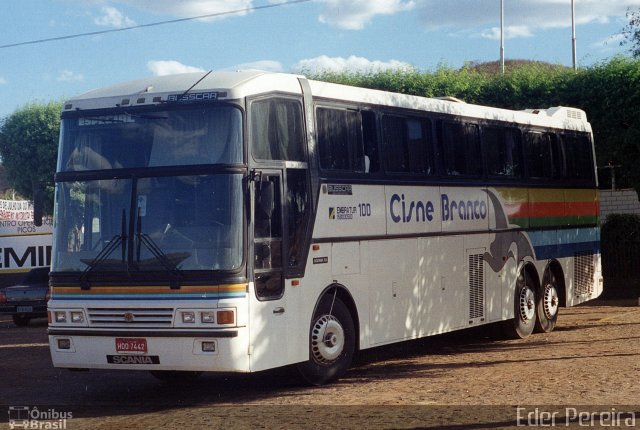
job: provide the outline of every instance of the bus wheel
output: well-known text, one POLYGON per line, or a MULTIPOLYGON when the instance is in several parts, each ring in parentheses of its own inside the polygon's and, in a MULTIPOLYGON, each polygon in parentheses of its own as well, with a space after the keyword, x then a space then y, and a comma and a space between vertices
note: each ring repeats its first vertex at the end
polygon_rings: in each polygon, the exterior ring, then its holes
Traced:
POLYGON ((510 338, 523 339, 527 337, 533 332, 536 321, 536 297, 534 283, 528 274, 525 272, 518 277, 515 290, 515 315, 513 320, 507 322, 507 332, 510 338))
POLYGON ((312 320, 309 338, 309 349, 310 359, 306 362, 301 363, 297 366, 299 371, 306 381, 314 385, 321 385, 341 377, 346 371, 350 365, 355 351, 355 331, 352 317, 348 309, 340 299, 336 298, 331 309, 333 296, 326 296, 320 303, 312 320))
POLYGON ((196 380, 203 372, 197 371, 168 371, 154 370, 149 373, 159 380, 166 383, 176 384, 185 383, 189 383, 196 380))
POLYGON ((550 333, 555 328, 558 316, 560 302, 557 287, 557 283, 554 274, 550 273, 541 292, 537 305, 537 315, 535 329, 538 332, 550 333))

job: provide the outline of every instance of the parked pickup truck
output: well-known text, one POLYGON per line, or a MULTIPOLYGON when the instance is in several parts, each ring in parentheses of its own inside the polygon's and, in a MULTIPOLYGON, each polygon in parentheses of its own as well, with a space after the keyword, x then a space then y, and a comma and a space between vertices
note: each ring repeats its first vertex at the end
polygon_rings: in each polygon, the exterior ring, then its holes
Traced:
POLYGON ((37 268, 30 270, 18 285, 7 287, 0 291, 0 314, 11 314, 14 322, 18 326, 27 326, 30 320, 37 317, 47 317, 47 303, 49 296, 48 278, 50 269, 47 266, 42 268, 37 268))

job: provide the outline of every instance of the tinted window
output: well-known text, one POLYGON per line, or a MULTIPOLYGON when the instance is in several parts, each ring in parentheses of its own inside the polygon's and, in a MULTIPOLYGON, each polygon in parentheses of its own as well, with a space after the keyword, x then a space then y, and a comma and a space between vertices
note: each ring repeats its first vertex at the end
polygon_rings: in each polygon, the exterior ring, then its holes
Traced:
POLYGON ((591 180, 593 177, 594 164, 593 166, 591 143, 587 136, 575 135, 563 135, 562 138, 566 163, 566 175, 568 179, 583 180, 591 180))
POLYGON ((562 176, 562 164, 561 153, 555 134, 545 133, 528 132, 526 135, 526 156, 528 168, 528 175, 532 178, 542 178, 547 179, 558 178, 562 176))
POLYGON ((486 153, 487 165, 487 172, 489 176, 512 178, 522 176, 522 167, 520 143, 520 134, 519 130, 513 128, 485 127, 482 134, 484 148, 486 153))
POLYGON ((335 170, 365 172, 365 162, 360 115, 357 111, 341 109, 318 108, 316 113, 318 140, 321 168, 328 170, 335 170))
POLYGON ((232 107, 206 106, 181 110, 162 110, 135 114, 126 113, 121 110, 76 118, 64 118, 62 125, 61 144, 58 163, 58 171, 79 171, 111 169, 210 164, 242 163, 243 124, 241 110, 232 107))
POLYGON ((430 149, 431 141, 431 129, 430 122, 426 119, 385 115, 383 119, 383 150, 386 170, 390 172, 408 172, 429 174, 432 170, 432 158, 430 149))
POLYGON ((442 122, 442 132, 441 151, 443 158, 444 174, 451 176, 465 175, 468 176, 480 176, 482 173, 482 160, 479 141, 478 125, 472 124, 442 122))
POLYGON ((254 158, 264 160, 281 160, 304 161, 304 153, 303 124, 301 105, 297 100, 274 98, 265 100, 254 101, 251 106, 251 122, 253 153, 254 158))

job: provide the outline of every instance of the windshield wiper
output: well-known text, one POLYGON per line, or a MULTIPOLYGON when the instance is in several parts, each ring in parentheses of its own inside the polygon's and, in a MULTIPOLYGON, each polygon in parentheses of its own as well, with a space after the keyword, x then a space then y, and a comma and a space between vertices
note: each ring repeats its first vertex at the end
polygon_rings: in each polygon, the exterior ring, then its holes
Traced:
POLYGON ((119 235, 115 235, 108 244, 95 258, 87 262, 83 261, 88 266, 81 275, 79 279, 81 290, 89 290, 90 286, 88 280, 89 273, 96 267, 104 263, 111 254, 117 249, 118 245, 121 245, 121 262, 126 268, 126 249, 127 245, 126 224, 126 216, 124 208, 122 211, 122 219, 121 232, 119 235))
MULTIPOLYGON (((172 261, 153 240, 148 234, 142 232, 141 221, 142 223, 142 218, 140 214, 138 214, 137 221, 137 229, 136 233, 137 243, 136 259, 138 264, 140 264, 141 245, 143 245, 152 253, 155 258, 165 269, 169 275, 170 289, 179 289, 182 272, 177 266, 177 264, 172 261)), ((189 255, 178 254, 178 263, 189 255)))

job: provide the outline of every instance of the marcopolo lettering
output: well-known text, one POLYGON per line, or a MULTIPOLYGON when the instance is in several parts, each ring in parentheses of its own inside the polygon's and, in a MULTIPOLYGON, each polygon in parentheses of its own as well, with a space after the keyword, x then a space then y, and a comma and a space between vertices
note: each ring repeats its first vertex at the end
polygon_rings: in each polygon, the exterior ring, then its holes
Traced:
POLYGON ((486 202, 483 200, 450 200, 449 196, 445 194, 441 194, 441 201, 442 217, 443 221, 453 221, 457 219, 462 220, 475 220, 486 219, 488 210, 486 202))

